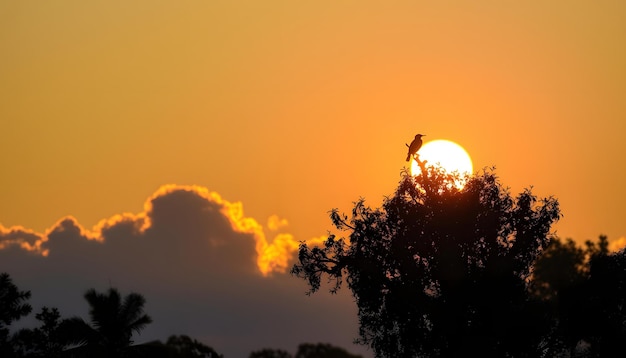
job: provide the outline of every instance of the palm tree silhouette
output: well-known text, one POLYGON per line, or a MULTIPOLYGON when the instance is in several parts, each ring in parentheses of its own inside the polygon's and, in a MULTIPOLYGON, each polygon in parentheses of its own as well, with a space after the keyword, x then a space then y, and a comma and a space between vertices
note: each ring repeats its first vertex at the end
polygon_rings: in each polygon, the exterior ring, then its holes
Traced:
POLYGON ((78 317, 71 318, 64 321, 63 326, 70 343, 78 345, 74 350, 79 356, 100 357, 130 357, 134 355, 132 336, 134 332, 138 333, 148 324, 152 322, 151 318, 144 313, 145 298, 141 295, 136 293, 131 293, 123 299, 117 289, 111 288, 105 293, 99 293, 94 289, 90 289, 84 296, 90 306, 89 314, 91 325, 78 317))

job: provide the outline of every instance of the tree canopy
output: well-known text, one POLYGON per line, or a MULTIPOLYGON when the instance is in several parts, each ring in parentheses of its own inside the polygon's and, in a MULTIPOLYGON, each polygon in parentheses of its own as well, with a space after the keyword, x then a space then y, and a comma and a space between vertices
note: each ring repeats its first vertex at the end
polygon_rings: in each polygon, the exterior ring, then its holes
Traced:
POLYGON ((385 199, 381 208, 369 208, 363 199, 356 202, 350 217, 335 210, 330 213, 335 228, 348 233, 345 237, 330 236, 323 247, 309 247, 304 243, 300 245, 298 261, 291 272, 309 283, 311 293, 319 290, 323 276, 329 280, 331 292, 336 292, 345 280, 356 301, 360 326, 359 342, 369 345, 378 357, 399 357, 436 356, 447 357, 480 355, 497 356, 542 356, 544 340, 549 326, 543 310, 536 308, 546 304, 529 292, 528 284, 536 258, 549 243, 551 226, 560 216, 558 201, 551 197, 539 199, 528 188, 515 197, 500 183, 493 170, 462 178, 455 174, 447 174, 442 169, 419 162, 422 172, 414 177, 405 172, 395 193, 385 199))

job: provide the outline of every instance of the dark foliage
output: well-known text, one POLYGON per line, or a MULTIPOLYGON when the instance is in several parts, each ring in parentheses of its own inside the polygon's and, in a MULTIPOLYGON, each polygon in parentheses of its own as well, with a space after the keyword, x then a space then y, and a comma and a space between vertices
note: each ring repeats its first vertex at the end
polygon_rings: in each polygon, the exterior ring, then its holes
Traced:
POLYGON ((527 284, 532 272, 532 264, 549 242, 549 228, 560 216, 558 202, 552 198, 539 200, 527 189, 515 198, 501 185, 492 171, 465 178, 447 174, 435 167, 426 167, 420 162, 422 173, 416 176, 404 175, 395 194, 385 200, 381 208, 371 209, 362 199, 355 204, 350 218, 333 210, 330 217, 336 227, 349 233, 347 238, 329 237, 324 247, 309 247, 302 243, 299 252, 299 263, 293 266, 292 273, 306 280, 313 293, 320 288, 323 276, 327 277, 334 293, 346 281, 356 300, 360 325, 359 342, 369 345, 378 357, 540 356, 544 353, 543 340, 549 326, 544 302, 532 296, 527 284), (466 181, 464 186, 457 185, 461 181, 466 181))
POLYGON ((166 343, 166 346, 174 350, 176 354, 175 357, 186 358, 218 358, 222 357, 212 348, 201 343, 200 342, 185 335, 174 335, 169 337, 166 343))
POLYGON ((143 307, 146 301, 142 295, 135 293, 131 293, 122 299, 120 293, 115 289, 111 288, 107 293, 99 293, 93 289, 86 292, 85 297, 91 307, 89 311, 91 326, 82 319, 77 317, 64 320, 60 328, 68 338, 68 342, 80 346, 75 349, 75 354, 93 357, 122 357, 133 356, 136 349, 132 345, 133 341, 131 339, 134 332, 138 333, 148 324, 152 322, 151 318, 143 312, 143 307))
POLYGON ((299 345, 295 356, 286 351, 278 349, 264 349, 252 352, 248 358, 361 358, 361 356, 351 354, 344 349, 330 344, 320 343, 315 344, 309 343, 303 343, 299 345))
POLYGON ((31 295, 30 291, 20 291, 7 273, 0 273, 0 357, 11 357, 15 355, 14 348, 11 340, 9 326, 15 321, 27 315, 31 312, 32 308, 27 302, 31 295))
POLYGON ((547 247, 536 261, 534 265, 532 289, 537 296, 549 301, 556 303, 559 299, 558 294, 575 286, 582 284, 586 276, 586 253, 584 249, 580 247, 570 238, 564 242, 557 238, 553 238, 547 247))
POLYGON ((602 357, 607 357, 617 353, 621 356, 626 355, 626 255, 623 251, 610 255, 599 255, 591 258, 589 266, 589 274, 587 282, 581 287, 583 303, 581 315, 574 315, 581 319, 580 327, 584 327, 581 333, 582 339, 590 345, 591 356, 602 357))
POLYGON ((295 358, 361 358, 361 356, 348 353, 345 349, 328 344, 321 343, 315 344, 308 343, 304 343, 299 345, 295 358))
POLYGON ((55 308, 49 308, 44 306, 41 310, 35 317, 42 324, 34 329, 23 329, 17 332, 13 338, 13 343, 19 357, 30 357, 28 358, 43 357, 52 358, 57 357, 61 357, 67 343, 62 331, 60 329, 61 323, 59 310, 55 308))
POLYGON ((626 254, 622 251, 615 253, 608 253, 608 239, 601 235, 597 243, 588 241, 585 248, 577 247, 571 239, 564 243, 557 239, 553 240, 548 248, 536 263, 533 283, 536 294, 548 303, 551 309, 552 325, 552 334, 545 339, 549 344, 551 356, 566 355, 581 357, 605 357, 622 356, 626 354, 626 254))
POLYGON ((283 350, 277 349, 270 349, 267 348, 252 352, 251 353, 248 358, 293 358, 293 356, 288 352, 283 350))

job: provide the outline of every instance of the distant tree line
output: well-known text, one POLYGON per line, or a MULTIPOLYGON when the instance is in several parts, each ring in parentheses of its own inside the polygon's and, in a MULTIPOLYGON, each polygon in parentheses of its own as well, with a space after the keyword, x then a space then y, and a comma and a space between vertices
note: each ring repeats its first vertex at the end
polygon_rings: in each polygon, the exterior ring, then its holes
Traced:
POLYGON ((307 343, 299 344, 296 354, 293 355, 286 351, 278 349, 264 349, 257 351, 253 351, 248 358, 361 358, 361 355, 354 355, 348 352, 344 349, 327 344, 320 343, 316 344, 307 343))
MULTIPOLYGON (((141 294, 133 293, 123 296, 114 287, 103 293, 90 289, 83 295, 90 307, 88 323, 80 317, 62 318, 58 309, 44 306, 35 316, 40 325, 35 328, 25 328, 12 332, 10 328, 12 323, 31 313, 32 308, 28 301, 32 294, 28 291, 21 291, 13 282, 8 273, 0 273, 0 358, 129 358, 140 357, 163 358, 224 358, 211 347, 185 335, 171 335, 166 342, 156 341, 140 344, 134 344, 132 337, 134 333, 138 333, 153 320, 144 312, 145 299, 141 294)), ((251 353, 250 358, 360 358, 340 348, 327 344, 314 344, 306 343, 300 345, 295 356, 283 350, 265 349, 251 353)))
POLYGON ((625 251, 609 252, 607 236, 579 247, 572 239, 562 240, 550 233, 551 225, 561 217, 558 201, 552 197, 538 199, 529 189, 514 197, 500 183, 493 170, 466 177, 448 173, 417 160, 422 172, 416 176, 405 173, 395 193, 385 199, 381 208, 369 208, 363 199, 356 202, 350 216, 332 210, 330 218, 337 229, 347 234, 343 237, 330 236, 322 247, 309 247, 302 242, 292 273, 309 283, 311 294, 328 282, 330 292, 336 292, 345 282, 355 298, 360 326, 358 342, 370 346, 377 357, 609 357, 626 356, 626 255, 625 251))

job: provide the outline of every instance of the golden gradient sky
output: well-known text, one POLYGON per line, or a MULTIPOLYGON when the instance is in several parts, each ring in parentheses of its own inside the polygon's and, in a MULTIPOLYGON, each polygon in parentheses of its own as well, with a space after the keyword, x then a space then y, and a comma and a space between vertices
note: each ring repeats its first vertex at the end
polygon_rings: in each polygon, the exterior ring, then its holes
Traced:
POLYGON ((426 140, 447 139, 461 144, 472 156, 475 169, 494 166, 503 183, 516 193, 531 185, 538 196, 557 196, 565 216, 556 227, 558 235, 581 241, 606 233, 611 241, 626 236, 624 177, 626 173, 626 1, 392 1, 58 1, 0 1, 0 226, 20 226, 42 233, 68 214, 87 229, 119 213, 142 213, 144 202, 164 184, 197 185, 217 193, 229 203, 242 202, 244 213, 266 227, 266 220, 287 219, 289 232, 297 241, 322 236, 331 228, 328 211, 335 207, 345 210, 362 195, 374 206, 394 191, 405 163, 406 146, 417 132, 427 134, 426 140))
POLYGON ((570 1, 379 2, 209 1, 88 1, 21 2, 0 1, 0 110, 1 132, 0 221, 4 226, 21 225, 40 231, 68 213, 88 227, 116 213, 141 211, 144 200, 164 183, 197 184, 218 192, 227 200, 243 202, 246 213, 264 222, 272 213, 288 219, 297 237, 318 236, 330 228, 326 212, 333 207, 346 208, 361 195, 375 205, 395 188, 404 160, 405 144, 418 132, 458 142, 470 152, 476 169, 495 165, 503 182, 515 191, 533 184, 537 194, 558 196, 565 216, 558 226, 559 235, 584 240, 605 232, 612 239, 626 235, 624 220, 626 99, 626 3, 617 1, 574 2, 570 1))

